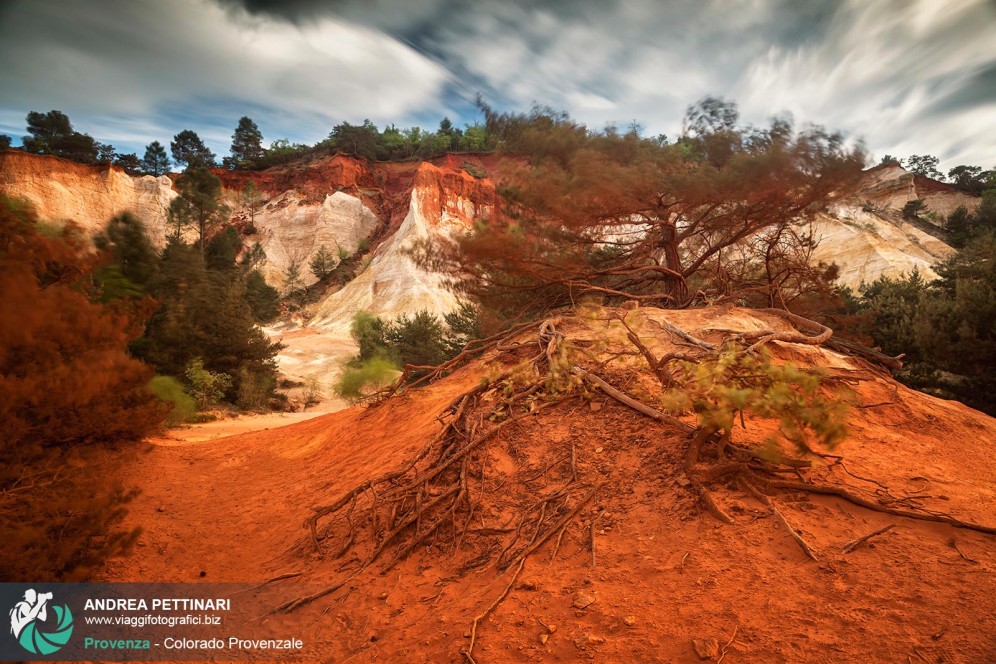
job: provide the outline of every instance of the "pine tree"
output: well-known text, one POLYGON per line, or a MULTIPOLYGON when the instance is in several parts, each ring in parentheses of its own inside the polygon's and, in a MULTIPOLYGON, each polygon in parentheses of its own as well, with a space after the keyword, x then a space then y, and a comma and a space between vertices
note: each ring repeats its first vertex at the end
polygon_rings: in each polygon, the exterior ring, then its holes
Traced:
POLYGON ((262 135, 255 122, 244 115, 239 121, 234 133, 231 148, 231 157, 225 160, 228 168, 252 168, 263 156, 265 151, 262 146, 262 135))
POLYGON ((170 165, 170 160, 163 145, 158 141, 154 141, 146 147, 144 156, 141 162, 142 169, 147 173, 157 177, 166 173, 170 165))
POLYGON ((336 266, 336 259, 326 246, 322 245, 319 250, 311 260, 309 266, 312 273, 317 279, 321 281, 330 275, 336 266))
POLYGON ((173 160, 180 165, 185 165, 187 169, 198 168, 212 168, 216 166, 214 153, 208 149, 196 132, 189 130, 184 130, 175 135, 170 144, 173 160))
POLYGON ((221 181, 204 167, 195 167, 187 170, 177 182, 176 187, 179 195, 172 201, 169 211, 170 222, 176 226, 175 236, 180 237, 183 226, 194 226, 197 230, 200 248, 203 256, 206 248, 205 243, 211 229, 226 219, 229 210, 221 202, 221 181))

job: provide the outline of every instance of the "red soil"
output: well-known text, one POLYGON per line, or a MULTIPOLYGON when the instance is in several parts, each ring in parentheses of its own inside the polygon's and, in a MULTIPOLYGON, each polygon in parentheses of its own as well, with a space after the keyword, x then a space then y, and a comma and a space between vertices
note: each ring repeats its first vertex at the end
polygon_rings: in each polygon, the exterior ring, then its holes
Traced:
MULTIPOLYGON (((590 402, 567 402, 507 431, 490 449, 488 467, 495 483, 518 468, 544 468, 558 447, 576 445, 579 471, 606 479, 605 488, 570 527, 554 560, 551 542, 530 557, 507 599, 480 625, 477 662, 536 661, 695 662, 692 640, 714 638, 721 647, 736 633, 724 662, 986 662, 996 651, 996 552, 991 535, 872 512, 832 497, 788 493, 777 498, 780 509, 816 550, 820 563, 808 559, 763 506, 733 487, 717 495, 737 523, 727 527, 702 511, 676 471, 683 450, 674 432, 599 394, 590 402), (841 552, 844 543, 891 523, 894 529, 847 555, 841 552), (603 509, 595 528, 596 565, 589 550, 590 522, 603 509), (596 601, 582 610, 574 606, 585 593, 596 601)), ((486 368, 476 362, 429 387, 373 407, 358 407, 286 427, 197 444, 152 443, 137 472, 143 491, 127 519, 146 528, 138 555, 110 564, 105 578, 118 581, 196 581, 246 581, 259 582, 287 571, 300 571, 313 589, 344 579, 340 563, 317 554, 300 524, 313 507, 330 502, 361 481, 398 466, 441 427, 435 415, 482 378, 486 368)), ((913 392, 851 360, 821 349, 777 344, 779 358, 829 367, 831 375, 851 382, 857 403, 850 420, 851 436, 839 449, 850 472, 885 484, 894 497, 921 496, 926 507, 977 522, 996 522, 996 464, 992 452, 996 421, 961 405, 913 392)), ((312 646, 307 661, 458 662, 472 619, 501 593, 511 578, 487 567, 461 575, 458 564, 468 555, 443 542, 423 549, 382 576, 371 570, 340 591, 285 616, 312 646)), ((700 335, 706 327, 759 327, 759 319, 736 309, 668 312, 671 322, 700 335)), ((825 468, 824 478, 870 493, 877 485, 825 468)), ((274 584, 274 603, 295 597, 300 591, 274 584)), ((742 440, 759 436, 749 419, 742 440)), ((501 499, 517 500, 509 481, 501 499)), ((621 374, 609 376, 618 386, 627 387, 621 374)))

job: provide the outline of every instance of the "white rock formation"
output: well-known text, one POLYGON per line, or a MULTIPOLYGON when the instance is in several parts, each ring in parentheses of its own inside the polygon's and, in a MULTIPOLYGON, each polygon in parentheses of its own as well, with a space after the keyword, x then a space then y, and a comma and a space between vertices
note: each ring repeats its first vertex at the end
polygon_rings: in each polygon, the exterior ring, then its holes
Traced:
POLYGON ((347 334, 352 318, 357 311, 364 310, 388 320, 425 309, 440 316, 456 308, 458 298, 446 287, 444 276, 424 270, 407 254, 418 242, 427 240, 432 243, 451 242, 456 235, 466 231, 474 219, 488 215, 493 210, 494 188, 490 182, 477 180, 463 172, 445 171, 425 162, 415 175, 409 211, 398 230, 376 250, 367 268, 341 290, 331 295, 318 306, 312 325, 332 334, 347 334))
POLYGON ((349 254, 355 253, 361 244, 378 226, 378 219, 359 199, 343 192, 337 192, 327 196, 321 203, 311 202, 296 189, 283 193, 272 199, 256 214, 255 223, 258 233, 244 239, 249 243, 259 241, 266 252, 267 260, 262 270, 269 283, 279 286, 284 283, 284 276, 289 265, 296 261, 300 267, 303 282, 307 285, 316 281, 307 265, 323 245, 338 259, 340 248, 349 254))
POLYGON ((952 254, 954 250, 946 244, 907 223, 892 220, 864 210, 858 206, 841 205, 835 208, 833 216, 821 215, 812 223, 818 245, 813 254, 813 260, 837 264, 841 271, 839 282, 855 289, 863 282, 869 283, 882 276, 894 278, 911 273, 915 268, 928 280, 938 277, 931 266, 952 254))

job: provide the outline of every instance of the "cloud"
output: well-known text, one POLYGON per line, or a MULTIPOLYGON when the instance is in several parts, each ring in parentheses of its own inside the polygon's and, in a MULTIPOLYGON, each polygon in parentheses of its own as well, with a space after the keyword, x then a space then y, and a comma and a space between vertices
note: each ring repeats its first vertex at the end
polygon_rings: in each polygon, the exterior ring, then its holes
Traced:
POLYGON ((33 0, 6 6, 0 24, 0 89, 5 90, 5 113, 15 101, 20 111, 56 108, 67 112, 77 125, 102 140, 167 138, 183 128, 193 128, 224 152, 239 116, 250 111, 266 134, 311 142, 324 137, 335 123, 346 119, 357 123, 366 116, 378 123, 401 120, 437 103, 450 77, 444 67, 377 29, 329 16, 299 25, 257 17, 204 0, 138 3, 128 0, 65 3, 52 0, 33 0), (196 120, 204 125, 181 125, 184 120, 196 120))
POLYGON ((823 40, 794 48, 773 46, 748 64, 733 91, 745 114, 757 115, 782 107, 798 117, 864 136, 877 156, 933 153, 949 168, 960 163, 996 165, 996 140, 990 130, 996 110, 996 54, 990 46, 994 15, 992 7, 980 2, 852 2, 836 15, 823 40))
MULTIPOLYGON (((511 0, 499 3, 459 0, 181 0, 159 2, 34 0, 11 4, 0 17, 0 58, 13 65, 0 72, 0 87, 25 111, 60 107, 90 133, 127 134, 156 129, 160 139, 188 126, 203 132, 224 152, 237 117, 249 113, 267 136, 313 142, 339 120, 435 124, 445 113, 458 122, 473 120, 472 99, 480 91, 499 109, 526 110, 533 102, 565 110, 591 127, 639 121, 649 133, 677 133, 687 105, 709 94, 739 102, 744 120, 758 124, 787 111, 800 123, 817 123, 864 138, 875 154, 936 153, 947 169, 958 163, 994 164, 996 137, 985 124, 996 110, 996 54, 989 44, 996 8, 989 0, 836 0, 814 3, 791 0, 702 0, 694 4, 654 0, 511 0)), ((7 127, 11 101, 0 106, 0 130, 7 127)))

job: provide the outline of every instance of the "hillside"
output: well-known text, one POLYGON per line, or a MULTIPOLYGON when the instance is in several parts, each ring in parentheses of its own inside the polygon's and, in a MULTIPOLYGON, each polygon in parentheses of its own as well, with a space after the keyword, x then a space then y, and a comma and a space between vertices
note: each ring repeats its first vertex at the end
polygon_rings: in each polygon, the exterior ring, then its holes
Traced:
MULTIPOLYGON (((333 287, 323 298, 292 321, 284 321, 267 331, 288 346, 280 357, 282 372, 296 379, 314 377, 325 383, 338 373, 340 361, 354 352, 348 329, 352 316, 362 308, 389 320, 425 308, 439 315, 455 308, 456 299, 442 277, 417 267, 408 253, 417 241, 446 242, 479 219, 486 219, 498 201, 495 184, 515 161, 490 155, 449 155, 426 162, 368 162, 339 154, 257 172, 216 170, 225 187, 225 198, 247 245, 259 241, 268 256, 262 270, 269 281, 281 287, 290 264, 298 264, 305 284, 315 283, 307 264, 322 247, 353 260, 356 277, 341 287, 333 287), (251 211, 240 194, 251 179, 263 194, 256 210, 251 211), (468 163, 489 176, 478 179, 465 170, 468 163)), ((853 288, 884 275, 894 277, 917 269, 928 278, 935 276, 930 266, 952 253, 948 245, 903 221, 897 211, 911 198, 925 198, 929 209, 941 213, 974 200, 946 185, 910 174, 895 164, 868 169, 855 196, 814 220, 812 230, 819 243, 812 259, 841 266, 840 282, 853 288)), ((72 219, 94 233, 114 214, 131 210, 144 221, 156 246, 166 242, 168 202, 176 195, 170 177, 130 177, 116 167, 86 166, 60 159, 9 151, 0 153, 0 193, 31 200, 44 220, 72 219)))
MULTIPOLYGON (((475 617, 473 657, 478 661, 697 661, 694 642, 713 639, 727 662, 984 661, 996 646, 996 606, 991 579, 996 559, 991 534, 888 514, 808 490, 771 489, 772 503, 813 550, 816 560, 808 559, 770 507, 735 482, 708 481, 713 499, 734 523, 723 524, 708 512, 688 477, 717 477, 711 449, 703 448, 699 475, 687 470, 687 436, 680 425, 653 421, 595 388, 558 397, 548 380, 530 393, 527 381, 513 388, 517 403, 507 405, 501 382, 538 351, 533 326, 427 388, 290 426, 204 443, 155 441, 139 461, 141 494, 127 520, 146 528, 138 555, 109 564, 104 580, 255 581, 293 572, 302 576, 270 585, 266 598, 272 607, 312 595, 313 600, 267 619, 267 625, 304 627, 310 657, 327 661, 457 661, 468 647, 475 617), (457 463, 426 485, 426 505, 454 498, 448 487, 464 487, 441 519, 427 511, 421 537, 386 540, 387 522, 377 526, 362 492, 352 522, 315 510, 396 469, 425 472, 446 457, 447 431, 462 421, 477 447, 455 452, 457 463), (888 526, 893 527, 846 554, 845 544, 888 526), (315 538, 301 524, 317 513, 315 538), (380 550, 384 553, 366 569, 362 561, 380 550)), ((996 525, 996 463, 985 443, 996 438, 996 421, 969 408, 906 389, 864 361, 813 345, 771 341, 776 361, 823 369, 826 389, 850 390, 849 436, 836 448, 811 455, 786 477, 851 492, 878 507, 996 525)), ((579 364, 630 395, 645 395, 654 382, 639 354, 618 355, 629 346, 618 316, 625 315, 653 354, 691 352, 687 342, 664 331, 667 324, 708 345, 731 333, 717 330, 790 332, 792 327, 779 317, 733 307, 681 311, 596 309, 552 320, 579 364)), ((760 450, 767 424, 750 416, 733 433, 732 445, 760 450)), ((393 483, 399 491, 409 480, 401 472, 393 483)))

